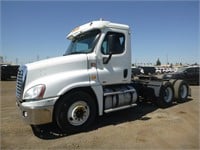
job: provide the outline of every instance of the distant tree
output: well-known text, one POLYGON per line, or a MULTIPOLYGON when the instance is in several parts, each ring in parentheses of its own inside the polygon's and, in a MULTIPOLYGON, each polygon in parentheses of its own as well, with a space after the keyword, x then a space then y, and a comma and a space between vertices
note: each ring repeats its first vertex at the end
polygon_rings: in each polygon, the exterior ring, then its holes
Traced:
POLYGON ((196 63, 195 61, 194 65, 198 65, 197 61, 196 63))
POLYGON ((159 59, 159 57, 156 62, 156 65, 159 66, 161 65, 161 63, 159 59))

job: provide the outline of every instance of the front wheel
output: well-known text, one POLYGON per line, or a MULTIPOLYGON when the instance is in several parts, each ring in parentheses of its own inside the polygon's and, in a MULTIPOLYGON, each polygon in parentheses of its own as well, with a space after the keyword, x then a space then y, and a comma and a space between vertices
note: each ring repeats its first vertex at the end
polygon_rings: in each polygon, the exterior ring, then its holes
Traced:
POLYGON ((78 132, 83 130, 90 126, 91 124, 94 120, 96 116, 97 109, 96 108, 95 100, 87 93, 79 91, 80 92, 74 92, 70 94, 63 96, 57 104, 56 107, 55 114, 55 118, 56 122, 62 131, 70 133, 78 132))

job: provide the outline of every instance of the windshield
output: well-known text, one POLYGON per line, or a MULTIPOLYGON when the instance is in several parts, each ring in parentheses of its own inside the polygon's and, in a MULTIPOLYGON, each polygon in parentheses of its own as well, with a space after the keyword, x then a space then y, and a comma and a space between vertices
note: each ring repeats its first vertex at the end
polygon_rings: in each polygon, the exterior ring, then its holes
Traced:
POLYGON ((95 45, 97 41, 100 34, 100 30, 91 30, 93 31, 89 31, 79 35, 73 39, 68 48, 65 54, 63 55, 77 54, 84 53, 88 53, 92 52, 95 45))
POLYGON ((187 69, 183 67, 182 67, 180 68, 178 68, 177 72, 183 72, 187 69))

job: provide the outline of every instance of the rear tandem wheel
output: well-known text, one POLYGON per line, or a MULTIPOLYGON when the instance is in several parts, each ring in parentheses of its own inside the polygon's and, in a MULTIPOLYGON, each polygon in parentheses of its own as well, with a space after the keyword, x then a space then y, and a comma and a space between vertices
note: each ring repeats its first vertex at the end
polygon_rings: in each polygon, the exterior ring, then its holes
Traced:
POLYGON ((172 84, 168 81, 164 81, 161 87, 159 97, 157 100, 157 105, 162 108, 165 108, 171 106, 172 102, 173 102, 174 94, 174 89, 172 84))
POLYGON ((186 101, 189 95, 189 86, 186 81, 182 80, 177 80, 174 84, 174 90, 175 98, 177 102, 182 103, 186 101))

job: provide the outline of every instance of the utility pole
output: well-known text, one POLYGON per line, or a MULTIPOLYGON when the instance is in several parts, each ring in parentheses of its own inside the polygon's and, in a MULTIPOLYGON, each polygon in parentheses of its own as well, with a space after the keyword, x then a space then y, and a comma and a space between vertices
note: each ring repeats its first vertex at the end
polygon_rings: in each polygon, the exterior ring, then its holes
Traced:
POLYGON ((168 54, 166 55, 167 61, 167 66, 169 64, 168 59, 168 54))
POLYGON ((18 64, 18 58, 16 58, 16 64, 18 64))

